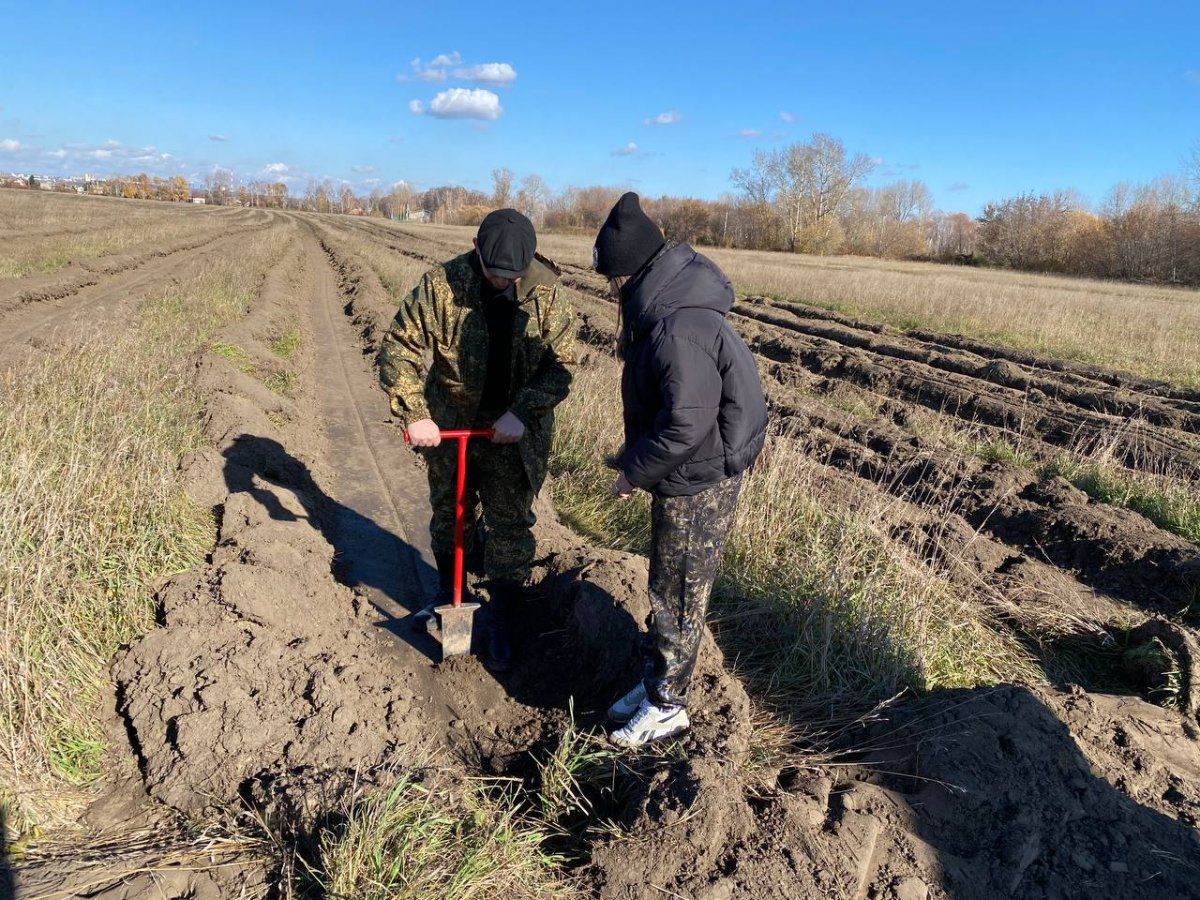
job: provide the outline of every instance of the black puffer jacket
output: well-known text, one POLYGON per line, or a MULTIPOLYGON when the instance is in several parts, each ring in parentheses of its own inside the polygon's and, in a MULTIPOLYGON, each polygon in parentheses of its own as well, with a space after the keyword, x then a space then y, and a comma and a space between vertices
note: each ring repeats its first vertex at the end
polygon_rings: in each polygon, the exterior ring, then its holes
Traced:
POLYGON ((759 377, 749 349, 724 318, 733 304, 733 288, 716 264, 686 245, 669 243, 623 291, 625 357, 622 386, 626 443, 618 464, 631 484, 662 496, 691 496, 747 469, 757 457, 764 443, 768 416, 759 377))

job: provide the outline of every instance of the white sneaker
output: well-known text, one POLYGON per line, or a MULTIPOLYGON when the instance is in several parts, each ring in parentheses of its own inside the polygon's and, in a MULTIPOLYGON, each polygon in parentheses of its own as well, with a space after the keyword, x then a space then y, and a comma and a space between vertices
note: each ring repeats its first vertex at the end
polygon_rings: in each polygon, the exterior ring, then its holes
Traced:
POLYGON ((683 706, 661 707, 656 705, 648 697, 641 702, 635 715, 624 727, 613 732, 609 738, 611 742, 619 746, 630 748, 637 748, 652 742, 672 737, 686 730, 690 725, 686 710, 683 706))
POLYGON ((630 691, 611 705, 607 713, 609 720, 619 723, 626 723, 636 714, 642 702, 646 699, 647 695, 643 680, 639 681, 630 691))

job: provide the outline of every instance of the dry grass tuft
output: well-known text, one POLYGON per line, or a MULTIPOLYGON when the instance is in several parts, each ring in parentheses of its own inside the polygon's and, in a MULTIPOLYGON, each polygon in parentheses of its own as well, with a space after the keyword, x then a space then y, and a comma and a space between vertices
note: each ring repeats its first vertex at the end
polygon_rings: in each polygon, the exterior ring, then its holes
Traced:
POLYGON ((436 897, 448 900, 501 897, 532 898, 567 896, 572 892, 559 873, 560 859, 543 849, 551 834, 524 814, 521 805, 508 794, 488 790, 485 784, 456 784, 433 769, 421 776, 405 772, 389 790, 359 798, 347 811, 345 827, 327 831, 322 839, 320 869, 315 875, 327 897, 360 900, 397 900, 436 897))

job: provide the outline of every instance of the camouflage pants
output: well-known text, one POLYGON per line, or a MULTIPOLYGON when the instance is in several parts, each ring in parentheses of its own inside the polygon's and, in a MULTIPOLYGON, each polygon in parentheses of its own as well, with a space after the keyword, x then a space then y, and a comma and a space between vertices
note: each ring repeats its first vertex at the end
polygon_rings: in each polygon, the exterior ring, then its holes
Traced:
MULTIPOLYGON (((536 521, 532 508, 534 495, 518 444, 494 444, 484 439, 471 439, 468 444, 468 454, 464 530, 465 550, 470 551, 476 523, 481 508, 486 538, 484 545, 484 569, 487 577, 525 581, 536 549, 532 529, 536 521)), ((447 440, 438 446, 423 451, 427 460, 432 514, 430 525, 431 543, 434 553, 453 553, 454 547, 458 440, 447 440)))
POLYGON ((721 552, 731 527, 742 478, 738 475, 693 496, 677 497, 655 497, 652 504, 649 594, 651 607, 649 645, 645 684, 649 697, 658 705, 686 705, 686 698, 704 629, 708 602, 721 552))

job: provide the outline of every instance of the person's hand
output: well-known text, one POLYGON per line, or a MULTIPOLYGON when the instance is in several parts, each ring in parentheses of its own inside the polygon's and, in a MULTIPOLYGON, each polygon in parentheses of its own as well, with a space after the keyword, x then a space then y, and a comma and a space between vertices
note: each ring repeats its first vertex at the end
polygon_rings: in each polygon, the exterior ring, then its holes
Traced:
POLYGON ((492 426, 495 431, 492 441, 498 444, 505 444, 518 442, 522 437, 525 431, 524 423, 510 411, 501 416, 492 426))
POLYGON ((623 472, 620 472, 611 489, 613 494, 619 499, 625 500, 631 495, 635 488, 628 480, 623 472))
POLYGON ((410 442, 413 447, 437 447, 441 441, 440 429, 432 419, 426 418, 414 422, 408 425, 407 430, 410 442))

